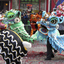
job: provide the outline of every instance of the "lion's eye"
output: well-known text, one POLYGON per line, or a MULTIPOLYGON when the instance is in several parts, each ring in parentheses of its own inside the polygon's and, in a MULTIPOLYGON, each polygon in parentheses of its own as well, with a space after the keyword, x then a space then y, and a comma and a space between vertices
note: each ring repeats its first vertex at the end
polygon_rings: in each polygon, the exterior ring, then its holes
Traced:
POLYGON ((11 16, 14 17, 14 15, 11 16))
POLYGON ((11 16, 8 17, 11 18, 11 16))
POLYGON ((52 23, 54 23, 53 19, 51 22, 52 23))
POLYGON ((20 21, 20 19, 19 18, 15 18, 15 23, 21 22, 20 21))
POLYGON ((13 15, 12 15, 7 18, 13 18, 15 16, 13 15))
POLYGON ((56 24, 57 22, 56 18, 55 20, 52 20, 51 22, 52 24, 56 24))

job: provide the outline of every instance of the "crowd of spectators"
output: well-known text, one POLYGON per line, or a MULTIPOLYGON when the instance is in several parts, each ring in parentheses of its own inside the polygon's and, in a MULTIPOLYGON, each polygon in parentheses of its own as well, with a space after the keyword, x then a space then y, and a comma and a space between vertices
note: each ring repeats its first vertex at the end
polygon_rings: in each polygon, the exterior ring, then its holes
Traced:
POLYGON ((21 19, 24 24, 28 24, 27 23, 29 19, 28 14, 27 16, 27 12, 23 11, 21 15, 21 19))

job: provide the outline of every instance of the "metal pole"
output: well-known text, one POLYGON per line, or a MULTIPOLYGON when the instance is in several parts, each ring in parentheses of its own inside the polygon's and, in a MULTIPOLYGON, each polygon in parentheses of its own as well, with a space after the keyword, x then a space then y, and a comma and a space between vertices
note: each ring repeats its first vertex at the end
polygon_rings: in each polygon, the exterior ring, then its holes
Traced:
POLYGON ((50 0, 50 14, 51 12, 52 0, 50 0))

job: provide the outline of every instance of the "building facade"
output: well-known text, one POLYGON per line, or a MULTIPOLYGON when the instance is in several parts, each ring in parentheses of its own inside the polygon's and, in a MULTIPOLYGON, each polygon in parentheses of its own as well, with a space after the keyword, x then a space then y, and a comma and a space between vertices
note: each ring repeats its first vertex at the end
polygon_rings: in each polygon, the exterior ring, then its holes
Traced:
POLYGON ((31 4, 32 5, 32 9, 35 10, 44 10, 48 12, 53 11, 53 8, 55 8, 55 6, 59 5, 57 4, 63 2, 63 0, 0 0, 0 10, 8 10, 13 9, 26 10, 27 6, 27 4, 31 4))
POLYGON ((47 2, 46 1, 48 0, 0 0, 0 2, 1 10, 4 10, 17 9, 21 10, 20 9, 22 10, 26 10, 27 6, 25 5, 30 4, 31 4, 34 11, 35 10, 46 10, 46 6, 47 2))
POLYGON ((19 8, 20 9, 26 9, 27 8, 27 4, 31 4, 32 5, 32 9, 35 10, 45 10, 46 9, 45 5, 46 6, 45 2, 46 4, 46 0, 19 0, 19 5, 20 3, 19 8))

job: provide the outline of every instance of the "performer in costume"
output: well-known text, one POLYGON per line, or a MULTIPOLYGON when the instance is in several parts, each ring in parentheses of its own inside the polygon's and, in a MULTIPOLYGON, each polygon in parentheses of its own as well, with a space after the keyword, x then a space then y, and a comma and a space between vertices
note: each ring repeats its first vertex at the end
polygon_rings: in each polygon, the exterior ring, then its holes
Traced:
POLYGON ((44 38, 47 40, 47 58, 44 60, 51 60, 52 57, 54 57, 54 55, 52 51, 52 46, 55 50, 59 50, 60 52, 61 54, 61 52, 64 48, 60 46, 59 45, 59 44, 64 45, 59 42, 61 41, 58 41, 62 36, 61 42, 62 40, 63 44, 64 42, 63 43, 64 36, 63 36, 58 35, 59 33, 57 29, 59 28, 59 27, 58 23, 62 23, 64 19, 64 17, 63 16, 59 17, 52 15, 54 16, 50 15, 48 19, 47 17, 47 21, 46 21, 42 19, 41 20, 40 22, 37 22, 37 24, 41 24, 41 27, 38 32, 39 32, 38 36, 38 40, 40 37, 39 36, 43 37, 41 39, 42 42, 44 38), (42 35, 41 36, 41 34, 42 34, 42 35), (42 36, 43 35, 45 36, 42 36))
POLYGON ((23 42, 23 41, 19 35, 15 32, 5 28, 8 27, 4 24, 0 23, 0 46, 1 50, 0 55, 2 55, 3 58, 6 62, 6 64, 21 64, 21 63, 20 59, 25 56, 27 55, 27 50, 25 46, 24 46, 22 42, 23 42))
POLYGON ((2 22, 5 24, 7 24, 8 28, 9 29, 14 31, 18 33, 21 38, 25 41, 29 41, 27 42, 31 41, 33 44, 35 39, 36 40, 34 37, 30 37, 30 36, 26 31, 24 27, 24 25, 21 20, 21 12, 16 10, 11 9, 11 10, 6 12, 4 20, 2 22))
POLYGON ((39 30, 40 24, 37 25, 36 22, 41 20, 42 16, 38 14, 31 14, 29 21, 30 21, 31 27, 31 32, 30 36, 32 36, 33 35, 35 31, 39 30))

